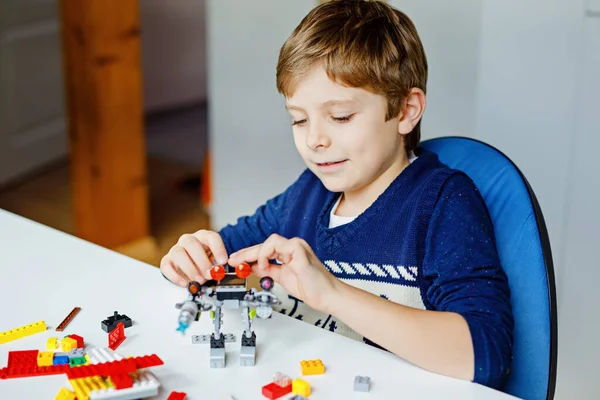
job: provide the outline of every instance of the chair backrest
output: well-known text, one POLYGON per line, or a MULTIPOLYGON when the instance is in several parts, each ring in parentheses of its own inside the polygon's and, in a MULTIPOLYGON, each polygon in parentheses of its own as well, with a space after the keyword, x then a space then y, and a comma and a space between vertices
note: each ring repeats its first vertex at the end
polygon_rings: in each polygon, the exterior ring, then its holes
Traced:
POLYGON ((422 141, 422 147, 437 154, 442 163, 454 169, 463 171, 472 179, 484 198, 492 219, 500 261, 508 277, 511 291, 511 300, 515 322, 514 335, 513 357, 507 382, 502 391, 524 399, 553 399, 555 389, 557 353, 557 325, 556 294, 553 264, 549 239, 542 213, 536 198, 528 182, 513 162, 500 151, 478 140, 460 137, 443 137, 422 141))

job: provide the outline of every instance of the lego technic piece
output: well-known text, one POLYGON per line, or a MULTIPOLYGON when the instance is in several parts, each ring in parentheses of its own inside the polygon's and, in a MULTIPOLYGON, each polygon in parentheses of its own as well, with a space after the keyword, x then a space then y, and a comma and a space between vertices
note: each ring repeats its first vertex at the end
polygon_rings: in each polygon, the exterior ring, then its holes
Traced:
POLYGON ((4 332, 0 332, 0 344, 2 344, 32 335, 38 333, 43 332, 47 329, 45 321, 38 321, 31 324, 23 326, 10 330, 4 332))
POLYGON ((68 337, 76 341, 77 343, 77 348, 85 348, 85 345, 84 340, 81 336, 74 334, 70 334, 72 335, 68 335, 68 337))
POLYGON ((309 397, 311 393, 311 388, 309 382, 299 378, 292 380, 292 391, 294 394, 298 394, 303 396, 305 397, 309 397))
POLYGON ((81 311, 81 307, 74 307, 73 309, 67 316, 59 325, 55 330, 60 332, 63 331, 76 315, 81 311))
POLYGON ((132 326, 132 320, 126 315, 121 315, 115 310, 113 315, 102 321, 101 326, 102 330, 108 333, 115 329, 118 323, 122 321, 124 328, 128 328, 132 326))
MULTIPOLYGON (((240 359, 240 366, 255 366, 256 344, 256 335, 251 328, 251 319, 255 316, 262 318, 269 318, 272 314, 272 306, 282 302, 271 292, 273 281, 270 277, 263 277, 260 282, 262 292, 255 289, 247 290, 247 280, 241 277, 248 271, 244 266, 237 268, 238 273, 227 273, 221 276, 221 266, 215 266, 211 271, 213 279, 218 281, 215 288, 201 285, 197 282, 190 282, 188 286, 189 297, 186 301, 176 304, 176 308, 181 310, 178 319, 179 327, 176 329, 184 334, 194 321, 198 321, 202 311, 211 311, 214 315, 213 319, 214 331, 210 336, 210 368, 225 368, 225 350, 224 345, 230 334, 221 334, 222 316, 222 308, 242 309, 242 314, 244 330, 241 340, 240 359)), ((193 343, 205 343, 209 341, 208 335, 199 335, 192 339, 193 343)))
POLYGON ((61 388, 54 400, 76 400, 75 393, 65 388, 61 388))
POLYGON ((108 336, 108 347, 112 350, 116 350, 116 349, 125 339, 126 338, 124 332, 124 324, 121 322, 119 322, 114 330, 109 333, 108 336))
POLYGON ((288 400, 308 400, 308 398, 300 395, 295 395, 288 400))
MULTIPOLYGON (((193 336, 192 337, 192 343, 195 344, 209 344, 210 342, 211 335, 195 335, 193 336)), ((235 335, 231 334, 232 333, 223 334, 225 343, 228 343, 235 342, 235 335)))
POLYGON ((68 353, 69 352, 73 349, 77 348, 77 340, 73 339, 68 336, 67 336, 62 339, 61 339, 60 343, 61 351, 64 352, 68 353))
POLYGON ((27 350, 23 351, 10 351, 8 355, 8 360, 7 367, 0 369, 0 379, 4 379, 26 377, 61 374, 66 372, 68 365, 58 365, 38 367, 37 362, 38 350, 27 350))
POLYGON ((224 335, 222 335, 217 339, 213 333, 210 339, 210 368, 225 368, 225 346, 224 335))
POLYGON ((50 351, 51 352, 45 352, 39 351, 37 357, 37 366, 40 367, 51 366, 53 365, 53 361, 54 353, 50 351))
POLYGON ((144 370, 131 375, 133 382, 130 387, 122 389, 117 389, 110 380, 104 379, 100 376, 87 377, 85 378, 71 379, 70 382, 74 389, 78 400, 88 399, 93 400, 131 400, 156 396, 160 387, 160 383, 151 372, 144 370))
POLYGON ((70 351, 68 357, 69 355, 69 363, 71 367, 76 366, 85 365, 87 361, 85 357, 85 350, 82 348, 77 348, 70 351))
POLYGON ((369 392, 370 388, 370 377, 366 376, 356 376, 354 382, 354 391, 363 392, 369 392))
POLYGON ((240 366, 255 366, 256 348, 256 335, 253 331, 251 335, 248 339, 244 333, 241 340, 242 343, 240 353, 240 366))
POLYGON ((287 386, 283 387, 278 385, 274 382, 272 382, 262 387, 262 392, 263 396, 271 400, 275 400, 292 392, 292 386, 291 384, 287 386))
POLYGON ((64 365, 69 364, 69 358, 67 353, 61 352, 55 352, 53 356, 53 365, 64 365))
POLYGON ((212 279, 218 282, 222 280, 225 276, 226 272, 224 267, 220 265, 214 265, 210 270, 210 274, 212 279))
POLYGON ((304 360, 300 362, 301 367, 302 375, 306 376, 307 375, 319 375, 324 374, 325 368, 323 362, 319 359, 315 360, 304 360))
POLYGON ((291 385, 292 381, 290 377, 280 372, 276 372, 273 377, 273 382, 282 387, 285 387, 291 385))
POLYGON ((187 394, 184 392, 180 392, 172 391, 167 399, 168 400, 187 400, 187 394))
POLYGON ((54 350, 58 349, 58 338, 56 337, 52 337, 47 340, 46 349, 49 350, 54 350))
POLYGON ((242 263, 237 266, 236 265, 235 272, 237 277, 239 278, 246 279, 251 273, 251 268, 249 264, 245 263, 242 263))

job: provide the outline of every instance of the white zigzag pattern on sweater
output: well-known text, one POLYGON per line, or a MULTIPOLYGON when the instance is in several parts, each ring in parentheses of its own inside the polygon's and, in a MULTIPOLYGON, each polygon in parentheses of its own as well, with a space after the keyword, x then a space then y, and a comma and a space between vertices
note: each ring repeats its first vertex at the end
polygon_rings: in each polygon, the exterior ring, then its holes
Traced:
POLYGON ((410 282, 416 282, 418 271, 417 267, 411 266, 396 266, 385 264, 381 266, 373 263, 366 263, 368 264, 359 263, 337 262, 332 260, 328 260, 323 263, 333 274, 346 274, 358 277, 363 276, 367 277, 373 275, 380 278, 386 278, 401 279, 410 282))

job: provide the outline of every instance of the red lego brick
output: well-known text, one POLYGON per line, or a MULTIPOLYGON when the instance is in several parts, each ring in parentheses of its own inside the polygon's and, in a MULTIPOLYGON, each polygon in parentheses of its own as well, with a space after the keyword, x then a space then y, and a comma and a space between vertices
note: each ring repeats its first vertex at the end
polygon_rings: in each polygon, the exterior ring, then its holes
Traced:
POLYGON ((24 351, 13 351, 9 352, 7 367, 0 369, 0 379, 52 375, 65 373, 69 369, 69 365, 46 366, 42 367, 37 367, 37 360, 38 350, 26 350, 24 351))
POLYGON ((172 392, 171 392, 167 400, 187 400, 187 394, 184 392, 178 392, 174 391, 172 392))
POLYGON ((84 343, 84 339, 80 336, 75 334, 72 334, 68 336, 73 339, 77 342, 77 348, 83 348, 85 347, 84 343))
POLYGON ((119 322, 114 330, 109 333, 108 336, 108 347, 114 351, 115 351, 118 346, 125 340, 124 327, 124 326, 123 322, 119 322))
POLYGON ((103 363, 80 366, 66 371, 69 379, 75 379, 98 375, 105 376, 112 376, 133 373, 139 369, 151 367, 164 364, 162 360, 156 355, 154 353, 153 355, 131 358, 103 363))
POLYGON ((110 378, 111 381, 117 390, 127 388, 133 387, 133 381, 132 377, 128 374, 118 374, 114 375, 111 375, 110 378))
POLYGON ((277 399, 287 394, 292 392, 292 384, 287 385, 289 386, 282 387, 278 385, 274 382, 271 383, 262 387, 262 395, 271 400, 277 399))

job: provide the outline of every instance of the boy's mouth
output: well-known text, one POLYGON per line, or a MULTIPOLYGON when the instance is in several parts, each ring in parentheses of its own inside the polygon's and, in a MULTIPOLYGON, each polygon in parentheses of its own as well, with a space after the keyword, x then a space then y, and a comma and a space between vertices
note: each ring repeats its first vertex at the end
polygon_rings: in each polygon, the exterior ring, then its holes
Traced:
POLYGON ((320 163, 316 163, 317 167, 322 170, 329 170, 343 165, 347 160, 341 160, 339 161, 326 162, 320 163))
POLYGON ((315 163, 319 166, 326 166, 339 164, 344 162, 347 160, 342 160, 340 161, 327 162, 319 163, 315 163))

